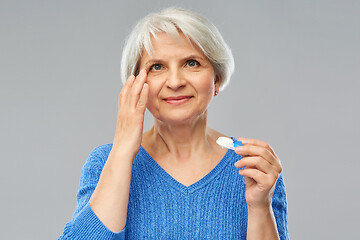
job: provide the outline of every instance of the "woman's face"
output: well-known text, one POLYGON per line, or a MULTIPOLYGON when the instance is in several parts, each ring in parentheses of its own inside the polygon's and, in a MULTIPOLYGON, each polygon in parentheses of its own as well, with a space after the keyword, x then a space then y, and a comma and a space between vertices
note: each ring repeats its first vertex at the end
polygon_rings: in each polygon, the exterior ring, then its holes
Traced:
POLYGON ((145 50, 140 61, 140 69, 146 68, 147 72, 147 82, 149 86, 149 94, 147 107, 154 117, 162 122, 180 124, 189 123, 201 117, 205 116, 207 108, 214 95, 214 90, 219 91, 219 84, 215 77, 215 73, 211 63, 199 48, 194 44, 190 44, 182 33, 179 39, 175 39, 165 33, 157 33, 157 39, 152 38, 153 50, 152 57, 145 50))

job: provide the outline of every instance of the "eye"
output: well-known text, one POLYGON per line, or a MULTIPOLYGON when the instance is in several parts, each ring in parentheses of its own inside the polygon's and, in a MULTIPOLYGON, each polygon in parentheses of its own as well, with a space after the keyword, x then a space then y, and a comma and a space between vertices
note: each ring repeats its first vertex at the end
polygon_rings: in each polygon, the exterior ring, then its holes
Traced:
POLYGON ((192 59, 193 60, 188 60, 187 63, 188 66, 191 67, 195 67, 200 65, 201 64, 197 61, 192 59))
POLYGON ((160 71, 162 69, 162 65, 160 64, 153 64, 149 69, 149 71, 153 71, 152 70, 156 71, 160 71))

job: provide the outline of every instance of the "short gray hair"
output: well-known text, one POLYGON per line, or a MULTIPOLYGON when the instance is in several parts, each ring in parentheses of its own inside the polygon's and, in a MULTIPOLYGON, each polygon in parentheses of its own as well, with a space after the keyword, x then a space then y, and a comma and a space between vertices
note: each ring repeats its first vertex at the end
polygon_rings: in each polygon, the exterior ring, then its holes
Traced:
POLYGON ((221 91, 229 83, 231 75, 234 71, 234 61, 231 50, 224 40, 216 27, 207 19, 196 13, 184 9, 171 7, 173 8, 167 8, 158 13, 151 13, 137 23, 128 38, 123 49, 121 64, 121 77, 123 84, 132 75, 136 75, 139 71, 139 65, 142 53, 144 49, 151 55, 153 49, 151 41, 151 35, 156 39, 156 33, 163 32, 167 33, 175 38, 179 36, 179 32, 183 33, 185 37, 193 42, 200 48, 211 63, 214 69, 216 76, 219 81, 221 91))

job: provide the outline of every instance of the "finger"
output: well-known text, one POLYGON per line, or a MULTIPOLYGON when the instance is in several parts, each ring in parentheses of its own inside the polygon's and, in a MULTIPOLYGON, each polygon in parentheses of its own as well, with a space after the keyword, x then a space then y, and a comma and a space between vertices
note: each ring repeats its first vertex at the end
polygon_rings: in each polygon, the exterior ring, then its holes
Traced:
POLYGON ((144 83, 140 96, 137 106, 137 109, 141 111, 142 112, 144 112, 146 108, 147 104, 148 97, 149 87, 147 83, 144 83))
POLYGON ((131 90, 131 94, 130 99, 132 106, 137 106, 137 104, 139 100, 141 91, 143 88, 144 84, 146 80, 146 70, 144 69, 142 69, 139 74, 136 78, 131 90))
POLYGON ((123 99, 127 99, 129 90, 132 86, 134 82, 135 78, 134 74, 133 76, 132 74, 125 83, 119 95, 119 104, 120 106, 120 101, 123 99))
POLYGON ((252 168, 257 169, 261 171, 266 174, 272 173, 275 172, 275 171, 270 163, 260 157, 246 157, 241 160, 235 163, 235 167, 238 168, 252 168))
POLYGON ((276 164, 277 162, 276 157, 267 149, 266 148, 254 145, 245 145, 235 148, 235 152, 238 154, 245 156, 259 156, 263 158, 271 164, 276 164))
POLYGON ((245 145, 246 144, 254 145, 266 148, 267 149, 274 155, 276 156, 275 152, 271 146, 266 142, 261 140, 255 139, 253 139, 241 137, 237 140, 240 141, 245 145))
POLYGON ((252 178, 255 182, 259 183, 263 183, 266 182, 267 178, 267 175, 261 171, 257 169, 245 168, 246 169, 241 169, 238 171, 241 176, 252 178))
POLYGON ((133 75, 131 75, 125 83, 122 89, 122 93, 123 91, 124 95, 128 95, 126 94, 133 85, 135 80, 135 76, 133 75))

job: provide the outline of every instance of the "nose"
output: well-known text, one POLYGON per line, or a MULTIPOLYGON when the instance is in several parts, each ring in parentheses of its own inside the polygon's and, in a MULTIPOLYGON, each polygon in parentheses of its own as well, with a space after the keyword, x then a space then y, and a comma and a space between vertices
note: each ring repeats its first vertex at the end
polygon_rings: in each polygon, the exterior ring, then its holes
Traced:
POLYGON ((166 85, 167 87, 173 89, 171 90, 176 90, 185 86, 186 85, 186 81, 183 75, 179 69, 174 69, 170 71, 169 70, 168 75, 166 81, 166 85))

